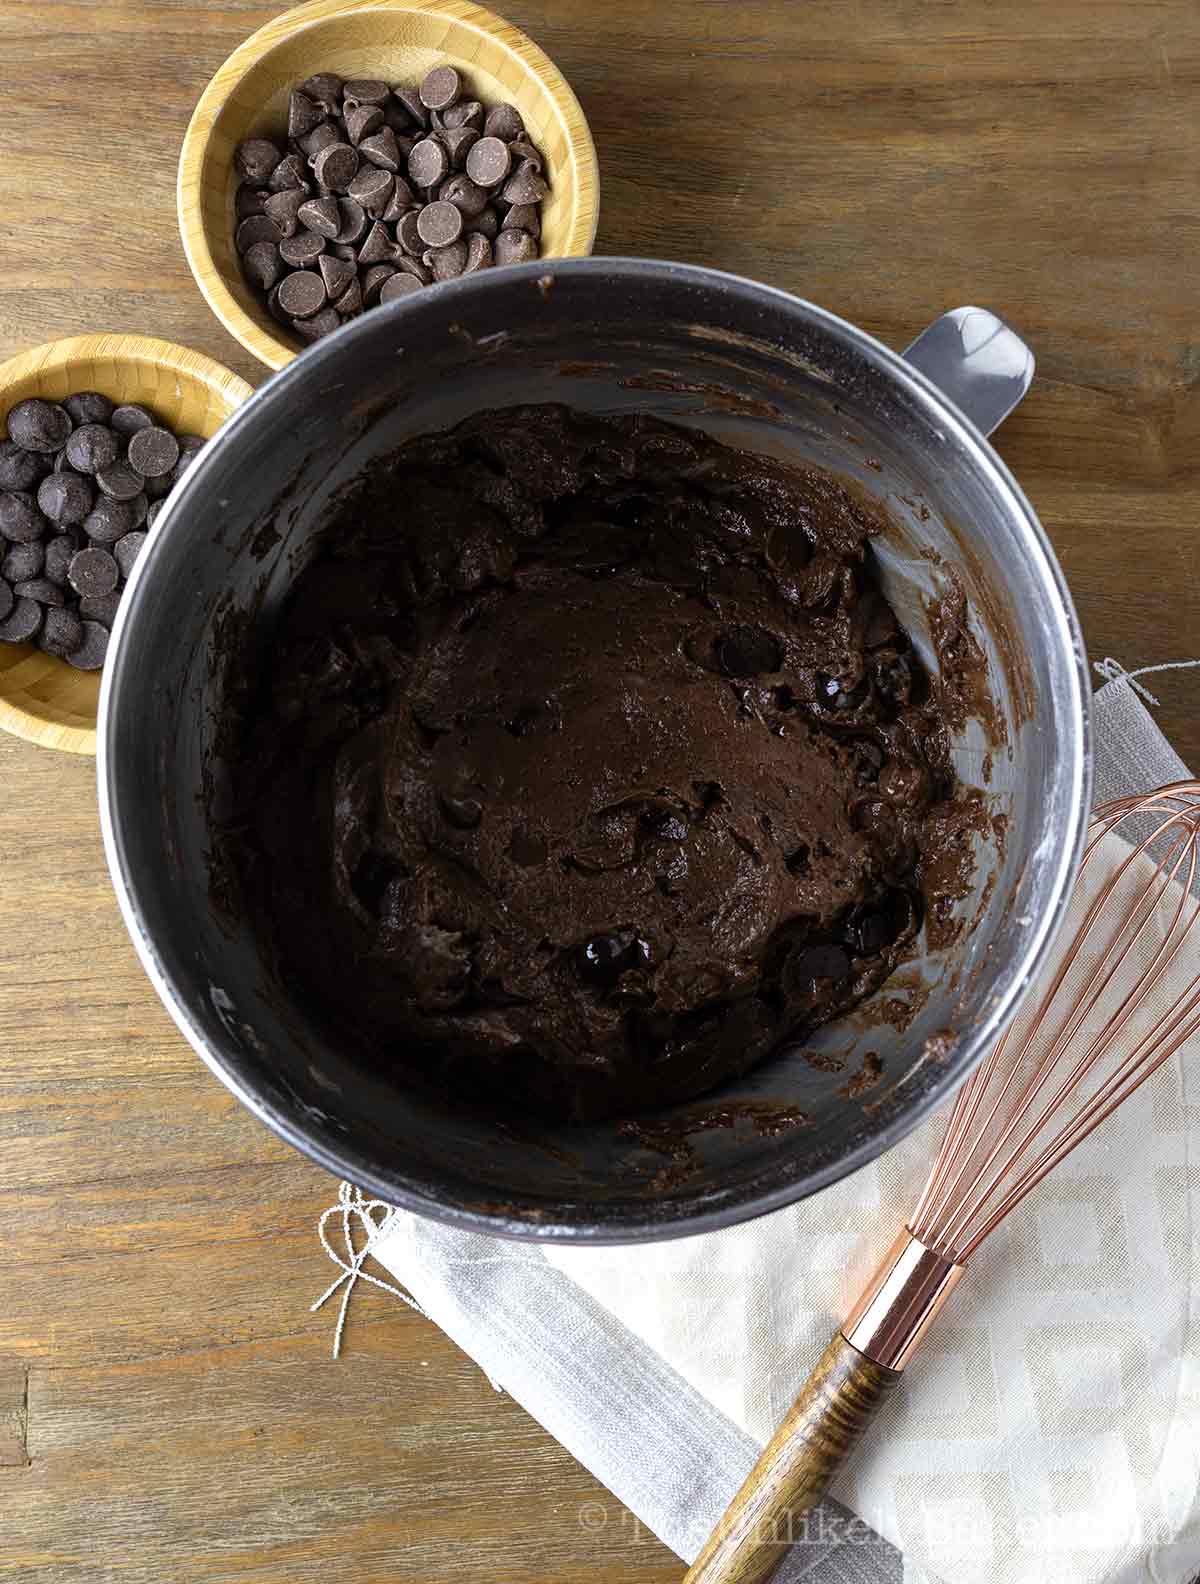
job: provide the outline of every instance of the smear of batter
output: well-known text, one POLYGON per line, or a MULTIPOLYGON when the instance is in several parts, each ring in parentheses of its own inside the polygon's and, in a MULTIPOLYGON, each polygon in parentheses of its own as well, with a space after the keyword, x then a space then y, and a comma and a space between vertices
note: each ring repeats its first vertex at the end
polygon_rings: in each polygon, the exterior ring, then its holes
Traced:
POLYGON ((322 556, 298 579, 237 781, 253 837, 249 890, 286 973, 318 1003, 342 1039, 368 1049, 402 1081, 433 1080, 465 1099, 584 1119, 631 1112, 701 1094, 848 1008, 886 978, 918 932, 924 907, 961 893, 969 844, 970 800, 956 798, 940 697, 867 569, 866 544, 883 524, 827 474, 793 469, 648 418, 599 419, 552 406, 483 414, 451 433, 410 443, 373 472, 328 528, 322 556), (924 876, 937 875, 938 896, 922 896, 924 876))

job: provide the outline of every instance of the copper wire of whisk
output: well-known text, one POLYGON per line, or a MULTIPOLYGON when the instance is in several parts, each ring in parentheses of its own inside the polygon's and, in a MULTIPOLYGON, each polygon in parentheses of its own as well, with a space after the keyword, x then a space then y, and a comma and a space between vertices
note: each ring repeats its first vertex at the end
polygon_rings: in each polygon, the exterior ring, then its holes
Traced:
POLYGON ((768 1576, 804 1514, 820 1500, 831 1478, 893 1386, 980 1245, 1043 1179, 1200 1028, 1200 783, 1184 780, 1149 794, 1114 800, 1094 809, 1081 867, 1074 928, 1033 1008, 1005 1033, 958 1090, 941 1144, 915 1210, 687 1576, 686 1584, 757 1584, 768 1576), (1167 997, 1163 983, 1172 970, 1183 970, 1167 997))
POLYGON ((1095 810, 1080 870, 1084 876, 1106 838, 1126 821, 1149 813, 1154 823, 1102 885, 1083 916, 1021 1040, 1010 1029, 960 1088, 937 1159, 908 1227, 925 1245, 962 1264, 1006 1215, 1152 1073, 1200 1029, 1200 976, 1125 1052, 1119 1042, 1146 999, 1187 946, 1200 946, 1193 932, 1200 917, 1200 897, 1194 895, 1200 845, 1200 782, 1182 782, 1150 795, 1117 800, 1095 810), (1121 982, 1125 963, 1150 928, 1173 884, 1179 892, 1164 933, 1150 960, 1127 986, 1121 982), (1149 848, 1167 848, 1126 909, 1111 906, 1125 882, 1146 864, 1149 848), (1120 986, 1121 1001, 1093 1036, 1076 1042, 1076 1037, 1107 991, 1120 986), (1076 982, 1071 972, 1088 951, 1099 951, 1099 960, 1076 982), (1039 1149, 1036 1144, 1051 1127, 1054 1132, 1039 1149))

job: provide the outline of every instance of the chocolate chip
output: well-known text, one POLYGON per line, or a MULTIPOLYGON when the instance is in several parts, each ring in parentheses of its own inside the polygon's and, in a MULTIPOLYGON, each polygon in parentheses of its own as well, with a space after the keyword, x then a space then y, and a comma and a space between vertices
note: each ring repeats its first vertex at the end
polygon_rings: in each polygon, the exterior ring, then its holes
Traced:
POLYGON ((310 166, 320 152, 335 143, 342 141, 336 125, 330 122, 323 122, 303 137, 298 140, 298 147, 308 161, 310 166))
POLYGON ((44 577, 39 577, 13 583, 13 593, 18 599, 23 598, 33 599, 46 606, 61 606, 64 602, 63 592, 59 586, 44 577))
POLYGON ((342 319, 353 317, 361 313, 363 309, 363 299, 361 286, 356 276, 341 296, 334 303, 335 310, 342 319))
POLYGON ((305 229, 325 239, 332 239, 337 237, 342 227, 342 222, 338 200, 332 197, 320 197, 307 200, 297 211, 297 220, 305 229))
POLYGON ((581 979, 595 988, 605 990, 613 989, 622 975, 627 971, 649 967, 654 957, 650 943, 630 931, 617 931, 610 934, 593 937, 578 948, 577 959, 581 979))
POLYGON ((420 211, 414 209, 402 216, 396 228, 396 234, 399 245, 410 255, 417 256, 423 251, 423 245, 420 239, 418 228, 420 211))
POLYGON ((399 172, 403 157, 397 138, 393 131, 386 127, 363 139, 359 147, 359 154, 372 164, 393 173, 399 172))
POLYGON ((329 305, 310 318, 294 320, 293 330, 301 340, 313 342, 339 328, 341 322, 334 308, 329 305))
POLYGON ((118 461, 95 476, 101 495, 117 502, 129 502, 135 499, 142 489, 142 477, 125 461, 118 461))
MULTIPOLYGON (((52 471, 56 473, 65 471, 70 472, 76 471, 70 465, 67 459, 66 451, 65 447, 55 455, 53 460, 52 471)), ((49 460, 43 456, 42 460, 49 460)))
POLYGON ((449 156, 443 145, 433 138, 425 138, 415 145, 408 159, 408 172, 410 180, 419 187, 428 188, 440 184, 449 173, 449 156))
POLYGON ((475 233, 467 237, 467 254, 463 269, 464 274, 474 273, 491 266, 493 262, 493 250, 491 241, 483 234, 475 233))
POLYGON ((865 680, 848 689, 844 687, 842 679, 818 673, 817 680, 818 700, 824 708, 839 712, 856 708, 865 701, 870 688, 865 680))
POLYGON ((450 201, 438 201, 425 206, 419 213, 417 223, 417 235, 427 248, 442 249, 457 241, 461 235, 463 224, 463 213, 450 201))
POLYGON ((348 244, 333 242, 327 248, 325 256, 331 256, 353 264, 357 262, 357 248, 348 244))
POLYGON ((42 631, 39 638, 39 645, 47 653, 64 658, 79 648, 83 638, 82 624, 78 616, 72 611, 56 608, 46 610, 42 631))
POLYGON ((279 289, 279 303, 281 308, 293 318, 307 318, 317 313, 325 304, 327 296, 323 280, 317 272, 305 270, 287 276, 281 283, 279 289))
POLYGON ((449 178, 439 189, 439 201, 453 204, 462 214, 465 219, 472 219, 481 214, 487 205, 487 193, 464 173, 460 173, 449 178))
POLYGON ((358 243, 366 233, 368 226, 367 216, 361 204, 350 198, 338 199, 339 214, 342 222, 336 241, 341 244, 353 245, 358 243))
POLYGON ((466 161, 466 174, 479 186, 489 189, 494 188, 506 179, 511 167, 511 158, 507 145, 495 137, 485 136, 475 143, 468 153, 466 161))
POLYGON ((277 192, 300 189, 306 193, 310 191, 308 166, 300 155, 292 154, 285 157, 276 168, 270 179, 270 188, 272 192, 277 192))
POLYGON ((111 399, 97 391, 83 391, 64 398, 62 405, 76 425, 94 423, 105 424, 110 422, 114 409, 114 404, 111 399))
POLYGON ((364 306, 369 307, 378 302, 383 285, 397 272, 393 266, 388 264, 379 264, 370 267, 361 277, 361 292, 364 306))
POLYGON ((26 450, 12 440, 0 441, 0 489, 24 491, 30 491, 45 475, 48 458, 45 454, 26 450))
POLYGON ((382 262, 391 258, 396 248, 390 235, 382 223, 374 222, 358 254, 359 265, 368 265, 382 262))
POLYGON ((235 152, 235 165, 242 180, 254 186, 261 186, 268 181, 281 157, 277 146, 268 140, 254 137, 242 143, 235 152))
POLYGON ((7 431, 9 439, 29 452, 53 453, 65 445, 73 427, 71 416, 61 405, 37 398, 27 398, 11 408, 7 416, 7 431))
POLYGON ((85 619, 82 623, 83 637, 80 646, 72 653, 67 656, 67 663, 80 670, 94 670, 102 668, 108 645, 109 637, 108 630, 98 622, 85 619))
POLYGON ((147 529, 151 528, 154 524, 164 507, 167 503, 165 499, 160 499, 149 502, 145 524, 147 529))
POLYGON ((308 268, 315 264, 324 251, 326 239, 314 232, 302 228, 292 237, 284 239, 279 245, 279 254, 283 261, 291 267, 301 269, 308 268))
POLYGON ((526 163, 531 166, 533 171, 539 175, 543 174, 543 163, 540 153, 525 137, 511 140, 509 144, 510 155, 515 163, 526 163))
POLYGON ((101 495, 82 525, 89 538, 99 544, 104 545, 114 543, 137 526, 137 517, 129 502, 111 498, 101 495))
POLYGON ((343 88, 343 79, 333 72, 322 72, 314 74, 299 84, 297 90, 319 105, 328 113, 336 112, 340 106, 343 88))
POLYGON ((468 233, 482 235, 490 241, 494 241, 498 234, 500 227, 499 219, 494 208, 489 204, 476 216, 468 221, 466 228, 468 233))
POLYGON ((4 620, 11 612, 15 602, 15 598, 7 581, 0 575, 0 621, 4 620))
POLYGON ((37 506, 51 522, 60 526, 73 526, 82 523, 94 502, 94 489, 89 481, 76 472, 67 471, 50 475, 41 482, 37 494, 37 506))
POLYGON ((403 177, 397 175, 393 177, 394 187, 386 208, 381 217, 385 223, 393 223, 398 220, 416 204, 416 199, 408 183, 403 177))
POLYGON ((240 254, 244 255, 252 248, 263 243, 277 243, 285 232, 270 214, 264 213, 244 220, 238 226, 235 235, 235 247, 240 254))
POLYGON ((336 142, 321 150, 313 161, 313 169, 317 180, 322 186, 335 192, 344 193, 358 171, 359 165, 359 155, 356 149, 348 143, 336 142))
POLYGON ((277 284, 269 292, 267 296, 267 307, 269 312, 277 321, 290 329, 292 321, 280 307, 278 301, 279 285, 277 284))
POLYGON ((515 138, 524 137, 525 127, 520 113, 515 106, 509 103, 503 103, 492 107, 487 113, 483 130, 485 136, 495 138, 507 144, 515 138))
POLYGON ((462 86, 460 75, 453 66, 443 65, 430 70, 420 85, 419 96, 422 104, 431 111, 441 111, 447 109, 460 97, 462 86))
MULTIPOLYGON (((254 235, 253 242, 266 240, 278 242, 284 238, 294 235, 299 226, 298 214, 300 209, 309 199, 303 190, 294 189, 274 194, 265 203, 265 214, 260 220, 274 222, 275 235, 254 235)), ((254 219, 242 223, 238 233, 239 240, 244 229, 257 223, 254 219)), ((238 240, 239 251, 246 251, 238 240)))
POLYGON ((92 423, 81 426, 72 433, 65 446, 66 459, 72 469, 81 474, 94 475, 111 466, 119 458, 121 447, 119 437, 109 426, 92 423))
POLYGON ((326 118, 326 110, 300 89, 292 91, 289 101, 287 132, 289 138, 299 139, 312 130, 326 118))
POLYGON ((74 555, 86 542, 83 535, 75 531, 69 531, 46 540, 44 556, 43 574, 52 582, 61 585, 66 582, 69 564, 74 555))
POLYGON ((392 96, 383 108, 384 112, 385 124, 399 135, 408 135, 412 130, 412 121, 405 107, 392 96))
POLYGON ((429 113, 422 101, 418 90, 407 87, 394 87, 393 92, 394 98, 404 109, 410 118, 418 126, 426 129, 429 125, 429 113))
POLYGON ((343 97, 346 104, 351 106, 367 104, 382 105, 388 100, 391 90, 385 82, 375 79, 356 79, 346 81, 343 88, 343 97))
POLYGON ((741 624, 731 628, 717 639, 714 646, 718 663, 726 674, 733 677, 748 677, 778 671, 782 662, 782 650, 776 638, 762 628, 741 624))
POLYGON ((243 269, 248 279, 262 290, 267 292, 276 283, 282 272, 280 250, 273 242, 263 241, 252 245, 244 254, 242 261, 243 269))
POLYGON ((238 188, 235 203, 235 209, 238 220, 263 214, 265 202, 270 195, 270 191, 266 189, 254 188, 244 184, 238 188))
POLYGON ((528 232, 511 229, 501 229, 494 243, 494 260, 497 265, 504 265, 524 263, 537 258, 539 254, 538 244, 528 232))
POLYGON ((78 594, 98 596, 108 594, 116 588, 119 580, 118 563, 112 554, 93 545, 78 551, 69 564, 67 576, 68 581, 78 594))
POLYGON ((139 430, 154 425, 155 419, 142 405, 130 403, 117 406, 114 410, 109 421, 112 428, 122 435, 128 437, 139 430))
POLYGON ((471 147, 478 141, 479 133, 474 129, 467 126, 443 131, 438 137, 449 154, 451 169, 462 170, 471 147))
POLYGON ((516 204, 510 207, 501 224, 501 229, 517 229, 526 231, 536 239, 540 238, 541 232, 539 207, 535 204, 516 204))
POLYGON ((348 189, 348 196, 360 203, 368 214, 378 218, 386 211, 394 191, 395 179, 391 172, 375 166, 368 166, 361 169, 348 189))
POLYGON ((477 100, 465 100, 448 107, 442 114, 443 132, 448 133, 464 130, 474 131, 478 136, 484 129, 485 114, 483 105, 477 100))
POLYGON ((37 577, 44 569, 45 547, 39 539, 27 542, 8 545, 0 562, 0 575, 10 583, 16 583, 37 577))
POLYGON ((344 260, 325 254, 319 260, 319 269, 329 300, 335 301, 348 290, 351 283, 356 277, 354 265, 344 260))
POLYGON ((538 173, 532 161, 524 160, 513 175, 509 177, 502 190, 502 197, 510 204, 522 204, 538 203, 547 195, 548 189, 545 182, 538 173))
POLYGON ((174 435, 165 428, 155 426, 140 431, 130 439, 127 456, 130 467, 145 477, 160 477, 170 473, 179 459, 180 447, 174 435))
POLYGON ((353 145, 357 145, 366 137, 381 129, 385 123, 383 108, 377 105, 360 105, 349 109, 344 118, 346 131, 349 142, 353 145))
POLYGON ((438 795, 438 804, 443 817, 452 825, 458 829, 469 830, 477 828, 481 822, 483 811, 482 804, 475 798, 447 793, 443 793, 438 795))
POLYGON ((107 594, 98 596, 84 596, 79 602, 79 614, 82 619, 95 621, 111 630, 120 606, 121 595, 117 590, 107 594))
POLYGON ((809 996, 816 994, 820 984, 827 982, 841 982, 849 976, 850 961, 846 952, 840 947, 832 945, 814 945, 804 947, 792 953, 784 967, 783 980, 785 989, 791 994, 809 996))
POLYGON ((10 612, 0 623, 0 641, 15 643, 30 641, 37 633, 42 624, 44 607, 34 600, 26 599, 16 599, 10 612))
POLYGON ((435 281, 443 281, 455 278, 463 273, 468 255, 467 243, 461 240, 457 240, 451 244, 438 248, 428 249, 423 255, 423 262, 431 271, 435 281))
POLYGON ((0 494, 0 535, 16 543, 27 543, 40 538, 45 530, 45 521, 37 507, 35 498, 26 491, 5 491, 0 494))
POLYGON ((405 255, 398 255, 395 261, 397 269, 412 276, 423 284, 430 284, 433 279, 431 271, 418 259, 405 255))
POLYGON ((380 302, 391 302, 422 289, 422 283, 411 274, 403 271, 394 271, 383 284, 379 297, 380 302))

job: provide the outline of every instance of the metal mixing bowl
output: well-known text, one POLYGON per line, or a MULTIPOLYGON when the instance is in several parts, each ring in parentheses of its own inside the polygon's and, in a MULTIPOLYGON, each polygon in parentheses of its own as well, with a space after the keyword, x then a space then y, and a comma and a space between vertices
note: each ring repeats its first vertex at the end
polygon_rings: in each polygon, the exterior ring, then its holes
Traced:
POLYGON ((988 314, 968 309, 939 321, 906 360, 823 310, 762 285, 695 268, 638 260, 593 259, 490 272, 434 288, 353 322, 272 378, 227 425, 174 496, 140 562, 119 616, 102 692, 98 783, 107 853, 121 908, 149 976, 181 1030, 217 1075, 263 1120, 316 1160, 386 1200, 461 1224, 515 1236, 624 1242, 714 1228, 788 1203, 825 1185, 894 1143, 954 1087, 1012 1014, 1060 924, 1078 861, 1090 791, 1086 677, 1080 633, 1061 574, 1033 510, 983 434, 915 364, 934 372, 986 429, 999 419, 1028 382, 1026 349, 988 314), (837 1073, 785 1052, 722 1091, 719 1099, 799 1106, 808 1126, 760 1131, 746 1107, 726 1112, 735 1125, 692 1134, 689 1170, 663 1173, 664 1156, 616 1124, 518 1127, 444 1106, 395 1085, 336 1038, 275 980, 250 928, 211 887, 212 823, 222 818, 229 688, 270 649, 275 619, 336 491, 406 437, 444 428, 483 408, 552 400, 595 411, 647 410, 765 452, 822 465, 850 478, 886 507, 893 529, 876 552, 885 587, 930 665, 926 602, 957 566, 989 661, 991 699, 1007 744, 991 752, 977 721, 954 744, 962 779, 985 787, 1007 828, 1002 841, 981 851, 977 892, 960 906, 970 926, 950 950, 929 953, 819 1041, 846 1064, 837 1073), (883 1058, 881 1081, 855 1096, 845 1083, 867 1050, 883 1058), (903 1031, 882 1017, 883 998, 908 1000, 912 1020, 903 1031))

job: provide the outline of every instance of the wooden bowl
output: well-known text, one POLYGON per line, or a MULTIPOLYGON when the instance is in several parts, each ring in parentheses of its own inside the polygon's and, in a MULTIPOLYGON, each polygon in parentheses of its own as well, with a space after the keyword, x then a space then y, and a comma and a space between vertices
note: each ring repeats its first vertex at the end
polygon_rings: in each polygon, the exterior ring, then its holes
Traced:
POLYGON ((586 256, 592 250, 598 217, 598 170, 592 138, 578 101, 557 68, 534 43, 506 21, 465 0, 312 0, 265 24, 228 58, 201 96, 183 141, 178 180, 178 209, 183 242, 193 274, 211 308, 235 339, 271 368, 278 370, 304 349, 272 317, 244 279, 234 245, 236 177, 232 156, 240 143, 251 136, 283 137, 290 88, 319 70, 415 85, 436 63, 448 62, 460 67, 473 95, 487 103, 514 102, 546 160, 551 189, 542 211, 542 247, 545 257, 586 256))
MULTIPOLYGON (((28 396, 58 401, 81 390, 97 390, 119 403, 143 403, 170 429, 210 437, 253 392, 245 381, 210 358, 175 344, 138 335, 89 334, 49 343, 0 363, 0 433, 8 410, 28 396)), ((94 755, 101 672, 82 672, 28 644, 0 643, 0 728, 32 742, 68 752, 94 755)))

